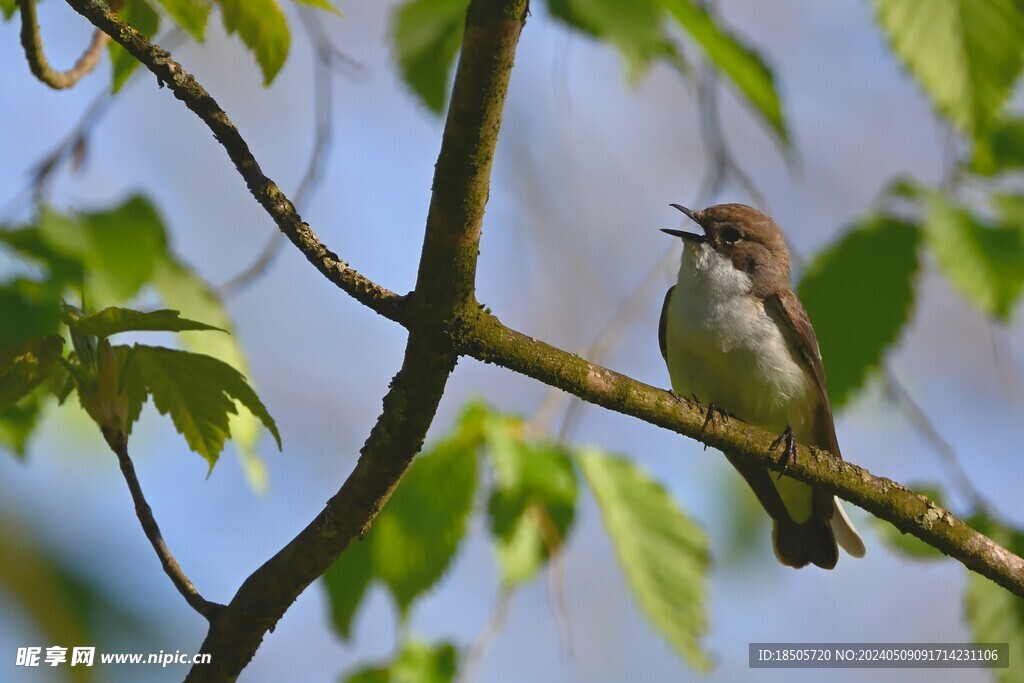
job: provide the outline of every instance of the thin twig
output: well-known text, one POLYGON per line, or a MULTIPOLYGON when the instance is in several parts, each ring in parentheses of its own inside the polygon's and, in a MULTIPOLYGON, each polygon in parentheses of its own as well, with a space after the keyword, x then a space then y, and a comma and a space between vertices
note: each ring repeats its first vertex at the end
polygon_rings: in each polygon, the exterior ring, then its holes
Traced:
POLYGON ((549 601, 558 627, 563 654, 569 659, 572 655, 572 629, 565 598, 565 584, 564 539, 555 525, 554 521, 545 506, 538 504, 532 508, 539 535, 548 553, 547 584, 549 601))
POLYGON ((42 82, 53 89, 65 89, 73 86, 94 69, 100 58, 103 48, 109 40, 109 36, 97 28, 93 33, 90 42, 72 68, 66 71, 59 71, 52 68, 45 55, 36 13, 35 0, 17 0, 22 20, 20 37, 31 72, 42 82))
POLYGON ((459 683, 471 683, 475 678, 481 663, 503 629, 507 620, 516 591, 509 589, 504 589, 501 593, 490 617, 474 638, 464 658, 459 677, 459 683))
POLYGON ((158 525, 146 500, 127 449, 127 442, 123 435, 114 434, 111 430, 104 429, 104 435, 110 448, 117 455, 120 467, 135 505, 136 514, 146 535, 159 558, 165 572, 175 587, 193 609, 211 622, 225 606, 205 600, 185 574, 165 543, 158 525))
POLYGON ((307 223, 302 220, 294 205, 273 181, 265 175, 236 127, 214 99, 189 72, 173 59, 168 51, 150 42, 146 36, 125 23, 100 0, 66 0, 74 9, 112 37, 157 76, 159 82, 164 85, 209 127, 232 161, 254 198, 314 267, 331 282, 360 302, 389 319, 398 321, 403 318, 405 298, 390 291, 357 272, 323 244, 307 223))
MULTIPOLYGON (((75 158, 75 149, 81 149, 102 118, 110 109, 114 94, 109 88, 105 88, 96 95, 70 130, 55 146, 41 156, 29 169, 29 179, 25 186, 9 199, 0 210, 0 223, 5 223, 11 220, 27 201, 34 199, 38 202, 46 193, 50 180, 64 163, 75 158)), ((167 33, 162 42, 172 49, 179 45, 185 36, 184 32, 176 28, 167 33)), ((146 71, 137 68, 129 75, 128 80, 122 87, 122 91, 140 74, 146 71)))
MULTIPOLYGON (((295 193, 294 203, 300 211, 307 209, 318 187, 331 150, 333 134, 333 88, 332 67, 342 56, 347 60, 343 64, 359 64, 346 57, 335 48, 317 20, 309 17, 307 11, 299 8, 298 13, 313 47, 314 55, 314 102, 313 113, 315 134, 309 161, 295 193)), ((254 262, 235 275, 218 288, 217 293, 222 297, 234 295, 261 277, 269 269, 285 242, 285 234, 275 229, 254 262)))
POLYGON ((931 446, 948 470, 963 495, 968 499, 975 510, 994 515, 991 505, 984 496, 972 483, 966 471, 960 463, 953 448, 939 433, 925 412, 889 367, 885 366, 881 372, 886 392, 895 400, 900 411, 912 426, 931 446))

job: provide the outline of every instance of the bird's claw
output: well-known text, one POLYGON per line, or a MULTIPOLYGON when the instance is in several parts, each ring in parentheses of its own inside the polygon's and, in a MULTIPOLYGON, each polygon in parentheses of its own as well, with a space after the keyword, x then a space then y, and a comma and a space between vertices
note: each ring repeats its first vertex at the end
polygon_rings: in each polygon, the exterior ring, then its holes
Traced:
POLYGON ((780 478, 791 463, 795 461, 797 452, 795 436, 791 426, 787 425, 786 429, 770 444, 770 450, 773 451, 781 445, 783 446, 783 451, 782 458, 780 462, 782 469, 777 478, 780 478))
MULTIPOLYGON (((706 432, 709 425, 714 429, 717 425, 717 416, 720 416, 724 424, 728 424, 730 416, 728 412, 718 406, 714 403, 709 403, 706 410, 705 417, 701 430, 702 435, 706 432)), ((704 450, 707 450, 707 444, 704 444, 704 450)))

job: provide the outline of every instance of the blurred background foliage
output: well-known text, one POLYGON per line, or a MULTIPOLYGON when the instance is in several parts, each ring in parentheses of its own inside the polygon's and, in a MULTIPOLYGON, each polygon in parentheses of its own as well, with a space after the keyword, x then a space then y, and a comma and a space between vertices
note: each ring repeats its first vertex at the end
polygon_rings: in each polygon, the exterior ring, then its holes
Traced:
MULTIPOLYGON (((1019 441, 1018 311, 1024 284, 1024 125, 1016 95, 1024 58, 1024 10, 1015 0, 846 0, 825 6, 745 0, 549 0, 533 4, 513 76, 482 249, 480 298, 514 326, 656 384, 667 384, 653 334, 663 289, 674 275, 679 253, 655 241, 668 202, 746 201, 775 214, 791 238, 801 296, 818 331, 846 457, 925 493, 1017 552, 1022 552, 1019 441)), ((775 567, 756 500, 720 461, 624 418, 589 409, 517 377, 462 363, 428 442, 367 537, 346 552, 270 638, 242 680, 277 680, 301 670, 303 680, 426 682, 484 680, 745 677, 747 641, 1010 641, 1012 662, 1024 661, 1022 602, 877 520, 866 561, 844 560, 834 573, 789 572, 775 567)), ((6 130, 0 220, 0 349, 61 333, 61 298, 101 307, 168 308, 235 334, 184 333, 165 342, 221 359, 254 380, 284 434, 285 454, 263 461, 259 418, 243 410, 230 424, 238 464, 203 481, 205 464, 183 465, 168 425, 144 416, 134 450, 151 503, 208 598, 226 600, 244 576, 299 529, 346 475, 397 360, 403 336, 337 296, 272 232, 204 131, 154 89, 122 48, 109 44, 110 75, 94 76, 61 101, 30 79, 18 45, 15 0, 0 0, 6 130)), ((271 177, 298 177, 292 197, 327 243, 387 287, 411 287, 434 159, 468 0, 414 0, 377 7, 317 0, 125 0, 121 17, 176 53, 233 115, 271 177)), ((176 680, 184 670, 14 670, 16 646, 88 642, 107 652, 196 650, 203 633, 148 555, 110 461, 75 401, 59 406, 44 384, 0 413, 0 444, 14 457, 1 466, 0 590, 3 681, 53 674, 101 680, 176 680)), ((46 0, 39 11, 52 61, 71 60, 91 29, 62 3, 46 0)), ((1024 681, 1024 667, 994 671, 999 681, 1024 681)), ((900 679, 938 680, 950 672, 919 670, 900 679)))

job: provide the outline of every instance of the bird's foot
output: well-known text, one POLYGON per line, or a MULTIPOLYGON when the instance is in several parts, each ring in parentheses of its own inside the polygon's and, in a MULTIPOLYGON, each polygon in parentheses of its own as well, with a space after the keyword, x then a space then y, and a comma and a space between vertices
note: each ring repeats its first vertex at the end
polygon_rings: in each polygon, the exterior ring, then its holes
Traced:
POLYGON ((791 426, 787 425, 786 429, 770 444, 770 450, 773 451, 781 445, 783 446, 783 453, 781 461, 782 469, 777 478, 780 478, 791 462, 795 462, 797 452, 795 436, 791 426))
MULTIPOLYGON (((710 425, 713 429, 717 427, 718 418, 719 416, 724 424, 728 424, 731 415, 725 410, 719 407, 713 402, 707 405, 705 417, 701 430, 701 434, 705 433, 710 425)), ((708 446, 704 443, 704 451, 708 446)))

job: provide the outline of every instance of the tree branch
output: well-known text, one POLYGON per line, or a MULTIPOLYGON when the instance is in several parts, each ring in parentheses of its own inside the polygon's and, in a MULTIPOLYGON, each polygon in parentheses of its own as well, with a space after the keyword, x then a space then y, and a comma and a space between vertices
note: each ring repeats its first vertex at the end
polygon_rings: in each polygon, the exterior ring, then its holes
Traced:
MULTIPOLYGON (((466 355, 507 368, 570 392, 585 400, 690 437, 749 462, 780 470, 781 455, 769 448, 775 434, 735 421, 703 433, 704 410, 690 403, 505 327, 496 317, 476 306, 473 289, 480 225, 488 190, 488 175, 514 50, 526 14, 526 0, 473 0, 436 173, 416 289, 407 301, 355 272, 323 246, 276 185, 263 174, 241 136, 209 94, 165 52, 119 20, 98 0, 68 0, 69 4, 134 54, 215 132, 258 201, 288 237, 325 276, 358 301, 411 330, 405 360, 384 401, 384 409, 366 443, 353 473, 313 522, 245 582, 232 601, 214 621, 202 651, 213 654, 213 664, 191 670, 189 681, 233 681, 292 601, 349 543, 367 530, 421 444, 457 355, 466 355)), ((898 484, 818 450, 801 447, 786 471, 793 478, 826 488, 953 557, 1017 595, 1024 597, 1024 561, 927 500, 898 484)))
POLYGON ((146 535, 159 558, 165 572, 175 587, 193 609, 211 622, 225 606, 205 600, 185 574, 165 543, 158 525, 144 496, 128 451, 125 436, 104 428, 104 436, 112 451, 117 455, 122 472, 135 505, 136 514, 146 535))
POLYGON ((208 126, 225 149, 252 194, 286 236, 326 278, 361 303, 389 319, 400 321, 404 298, 378 285, 357 272, 324 245, 299 215, 292 203, 271 179, 265 176, 237 129, 210 94, 163 49, 149 42, 145 36, 123 21, 100 0, 68 0, 69 5, 120 44, 155 74, 161 85, 165 85, 208 126))
POLYGON ((419 451, 457 357, 450 339, 450 329, 477 310, 473 293, 481 223, 489 191, 490 170, 516 44, 526 16, 527 0, 473 0, 468 11, 465 36, 437 167, 417 283, 410 304, 355 272, 328 250, 300 218, 291 202, 261 170, 234 125, 202 86, 163 50, 126 25, 97 0, 68 0, 70 5, 128 49, 213 130, 257 200, 289 238, 328 279, 373 310, 411 327, 404 363, 384 401, 384 409, 365 444, 354 472, 311 524, 245 581, 231 602, 214 621, 201 651, 211 654, 212 664, 191 669, 188 681, 234 680, 293 601, 351 542, 365 534, 376 515, 389 498, 415 453, 419 451))
POLYGON ((220 618, 213 622, 201 651, 211 654, 212 665, 193 667, 187 681, 233 681, 258 649, 264 634, 274 626, 298 595, 330 566, 352 541, 362 538, 392 493, 424 439, 457 358, 448 332, 456 320, 477 311, 473 293, 483 212, 488 198, 490 170, 515 49, 526 16, 527 0, 473 0, 468 11, 466 31, 435 176, 416 288, 411 296, 410 317, 419 323, 411 328, 403 365, 384 400, 384 409, 361 452, 355 470, 312 523, 245 581, 220 618))
POLYGON ((194 666, 185 681, 233 681, 254 655, 266 633, 271 630, 302 591, 325 571, 348 546, 365 535, 377 514, 390 497, 413 457, 420 449, 456 360, 452 353, 419 333, 410 333, 403 364, 383 401, 383 410, 362 449, 355 468, 338 492, 327 503, 323 511, 288 544, 245 580, 230 603, 213 622, 200 651, 211 654, 211 664, 194 666))
POLYGON ((31 72, 43 83, 54 89, 64 89, 72 87, 82 78, 94 69, 100 58, 104 46, 110 38, 106 33, 98 29, 94 32, 90 43, 71 69, 62 72, 53 69, 45 56, 36 13, 36 0, 17 0, 21 15, 22 23, 20 37, 31 72))
MULTIPOLYGON (((738 421, 704 432, 705 411, 695 403, 679 400, 669 392, 644 384, 506 327, 492 315, 483 311, 468 325, 469 331, 457 341, 463 354, 505 367, 576 395, 582 399, 687 436, 741 459, 781 471, 782 453, 773 451, 770 445, 777 435, 738 421)), ((819 449, 800 446, 796 458, 785 468, 788 476, 825 488, 920 539, 1019 596, 1024 598, 1024 560, 980 533, 935 504, 890 479, 875 476, 863 468, 841 460, 819 449)))

